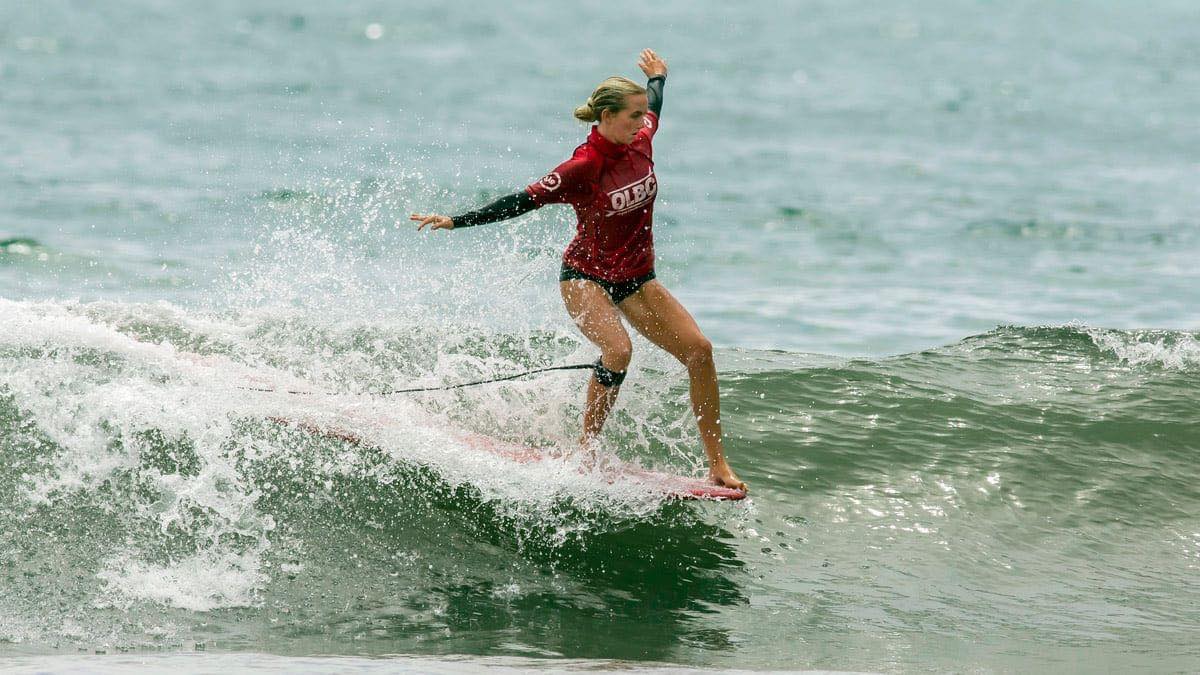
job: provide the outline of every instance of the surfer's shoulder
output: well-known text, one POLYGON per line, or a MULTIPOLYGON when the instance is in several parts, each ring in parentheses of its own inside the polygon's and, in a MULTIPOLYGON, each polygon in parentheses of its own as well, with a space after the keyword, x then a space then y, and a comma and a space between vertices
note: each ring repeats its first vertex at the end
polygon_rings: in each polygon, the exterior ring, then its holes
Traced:
POLYGON ((577 160, 591 162, 598 162, 601 156, 598 150, 589 142, 585 141, 576 147, 572 154, 572 159, 577 160))

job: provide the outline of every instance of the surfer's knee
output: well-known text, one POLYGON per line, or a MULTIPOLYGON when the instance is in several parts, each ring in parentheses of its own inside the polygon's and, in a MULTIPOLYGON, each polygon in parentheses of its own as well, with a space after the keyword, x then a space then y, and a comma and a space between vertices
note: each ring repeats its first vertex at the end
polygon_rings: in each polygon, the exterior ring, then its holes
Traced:
POLYGON ((623 380, 632 357, 632 342, 627 338, 623 341, 619 341, 615 346, 611 345, 603 349, 601 357, 594 366, 594 371, 597 382, 606 387, 619 386, 623 380))
POLYGON ((676 356, 689 368, 697 366, 705 366, 713 362, 713 347, 711 342, 703 335, 698 333, 684 344, 682 352, 676 356))
POLYGON ((632 357, 632 344, 626 335, 625 340, 617 342, 615 345, 609 345, 602 349, 601 360, 604 366, 613 371, 624 371, 627 369, 632 357))

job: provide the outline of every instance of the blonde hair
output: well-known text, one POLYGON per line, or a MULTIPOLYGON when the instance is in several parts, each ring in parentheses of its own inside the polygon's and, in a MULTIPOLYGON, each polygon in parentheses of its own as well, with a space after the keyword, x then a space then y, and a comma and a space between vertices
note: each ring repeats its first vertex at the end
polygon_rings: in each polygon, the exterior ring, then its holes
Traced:
POLYGON ((598 85, 584 104, 576 108, 574 112, 574 117, 584 122, 600 122, 602 111, 608 110, 614 113, 619 112, 626 107, 626 97, 632 95, 646 95, 646 89, 629 79, 623 77, 615 76, 606 79, 598 85))

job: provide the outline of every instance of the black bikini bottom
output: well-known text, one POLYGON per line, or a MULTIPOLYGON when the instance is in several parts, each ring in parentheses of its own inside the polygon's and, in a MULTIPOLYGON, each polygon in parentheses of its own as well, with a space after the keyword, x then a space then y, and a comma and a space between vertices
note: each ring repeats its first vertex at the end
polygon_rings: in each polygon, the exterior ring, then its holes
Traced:
POLYGON ((614 304, 618 304, 635 293, 646 283, 656 278, 656 274, 652 271, 645 275, 631 280, 619 282, 608 281, 582 272, 568 265, 564 261, 560 273, 560 281, 581 280, 591 281, 599 285, 611 298, 614 304))

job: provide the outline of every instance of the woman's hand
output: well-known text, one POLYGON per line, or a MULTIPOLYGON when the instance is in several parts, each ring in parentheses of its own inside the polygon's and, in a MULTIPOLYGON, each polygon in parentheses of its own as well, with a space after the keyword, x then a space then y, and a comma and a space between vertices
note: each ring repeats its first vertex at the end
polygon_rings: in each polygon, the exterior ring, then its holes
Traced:
POLYGON ((665 76, 668 70, 667 65, 653 50, 647 48, 642 51, 637 65, 644 73, 649 78, 662 75, 665 76))
POLYGON ((425 226, 429 225, 431 230, 442 229, 453 229, 454 225, 453 220, 449 217, 443 215, 431 214, 427 215, 417 214, 411 214, 410 220, 420 222, 416 230, 421 231, 425 226))

